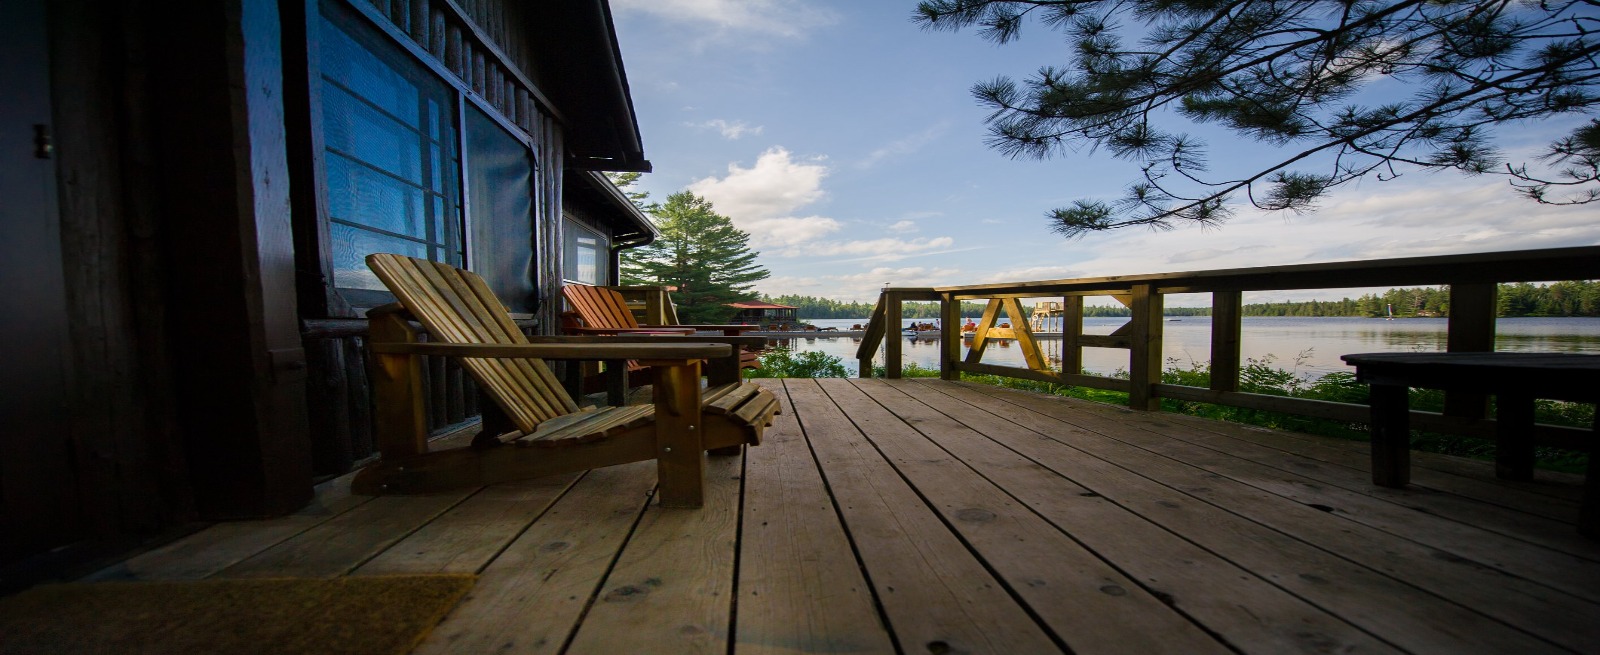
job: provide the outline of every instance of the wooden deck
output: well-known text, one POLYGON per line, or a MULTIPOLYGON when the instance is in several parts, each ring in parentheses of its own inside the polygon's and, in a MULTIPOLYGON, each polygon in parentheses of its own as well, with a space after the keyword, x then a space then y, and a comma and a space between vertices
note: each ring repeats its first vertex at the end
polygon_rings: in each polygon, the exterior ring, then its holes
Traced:
POLYGON ((1497 482, 1490 464, 1417 454, 1412 487, 1397 491, 1370 485, 1365 445, 938 380, 775 380, 786 409, 764 444, 739 457, 711 457, 708 502, 702 510, 664 510, 650 505, 655 472, 650 462, 430 497, 351 497, 344 478, 325 485, 313 506, 289 518, 221 524, 97 574, 96 579, 363 575, 439 571, 479 572, 477 587, 416 652, 731 653, 1109 653, 1600 652, 1600 544, 1575 534, 1578 481, 1545 473, 1532 483, 1497 482))

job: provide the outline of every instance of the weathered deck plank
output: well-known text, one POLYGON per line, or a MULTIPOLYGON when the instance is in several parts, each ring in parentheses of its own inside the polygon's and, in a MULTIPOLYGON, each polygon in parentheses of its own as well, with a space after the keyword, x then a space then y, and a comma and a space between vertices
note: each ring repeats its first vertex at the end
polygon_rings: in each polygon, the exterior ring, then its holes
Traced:
POLYGON ((324 485, 308 510, 280 519, 220 524, 97 573, 91 579, 183 579, 236 576, 322 576, 477 570, 478 584, 415 652, 609 653, 624 652, 798 653, 803 652, 1342 652, 1600 652, 1600 544, 1574 536, 1572 476, 1545 475, 1533 483, 1498 482, 1491 464, 1417 454, 1412 488, 1376 490, 1367 480, 1364 444, 1117 408, 973 384, 923 380, 767 380, 785 405, 765 443, 738 457, 712 457, 704 510, 662 510, 651 501, 657 467, 647 462, 430 497, 350 497, 346 479, 324 485))
POLYGON ((1253 575, 1250 571, 1194 544, 1131 511, 1003 445, 1013 439, 1037 439, 1039 435, 1006 425, 1000 418, 964 403, 948 403, 948 397, 918 383, 892 382, 887 386, 911 402, 898 401, 881 391, 868 392, 956 457, 979 471, 1080 542, 1213 633, 1244 652, 1391 652, 1395 649, 1321 609, 1253 575), (970 426, 983 426, 983 434, 970 426))
POLYGON ((308 506, 290 515, 266 520, 222 522, 208 527, 197 533, 136 556, 86 577, 86 581, 133 580, 194 580, 207 578, 370 501, 371 497, 355 496, 350 493, 350 476, 344 476, 319 485, 316 495, 308 506))
POLYGON ((1335 549, 1325 550, 1314 542, 1302 541, 1219 506, 1202 502, 1190 492, 1206 493, 1221 476, 1193 474, 1175 487, 1161 481, 1169 470, 1180 471, 1190 467, 1174 462, 1145 469, 1103 458, 1096 448, 1073 447, 1094 440, 1093 433, 1050 416, 1052 400, 1040 397, 1043 412, 1026 411, 1032 400, 1001 391, 955 386, 938 386, 939 391, 1009 420, 1030 432, 1020 435, 991 435, 1014 449, 1236 564, 1258 576, 1337 615, 1402 648, 1416 652, 1502 652, 1530 648, 1534 652, 1549 652, 1553 647, 1501 624, 1484 621, 1480 614, 1441 597, 1393 579, 1340 557, 1335 549), (1460 629, 1465 623, 1476 626, 1470 634, 1460 629))
POLYGON ((879 600, 903 652, 1051 653, 1059 647, 926 505, 862 435, 813 380, 788 380, 785 386, 814 451, 879 600))
MULTIPOLYGON (((1345 487, 1369 495, 1410 491, 1434 490, 1461 497, 1467 506, 1481 509, 1484 504, 1513 510, 1512 521, 1521 512, 1575 525, 1582 491, 1581 484, 1518 483, 1515 487, 1502 480, 1470 476, 1471 469, 1457 458, 1429 453, 1413 452, 1412 486, 1403 491, 1366 484, 1345 487)), ((1250 443, 1281 453, 1283 457, 1326 463, 1357 471, 1370 484, 1370 456, 1365 443, 1321 438, 1304 439, 1296 434, 1189 416, 1170 416, 1163 419, 1202 431, 1250 443)), ((1482 526, 1494 530, 1500 524, 1485 522, 1482 526)), ((1600 545, 1588 540, 1591 549, 1600 549, 1600 545)), ((1510 536, 1520 536, 1515 528, 1511 528, 1510 536)), ((1573 530, 1562 528, 1561 533, 1572 534, 1573 530)))
MULTIPOLYGON (((785 653, 894 653, 894 646, 826 488, 797 420, 779 420, 768 430, 760 447, 747 449, 745 464, 745 495, 740 543, 738 615, 735 636, 738 652, 762 655, 785 653)), ((794 409, 780 380, 763 384, 776 393, 785 416, 793 416, 794 409)))
POLYGON ((549 507, 579 478, 581 474, 566 474, 487 487, 460 505, 419 529, 355 570, 355 575, 375 575, 429 573, 476 573, 485 567, 515 538, 549 507))
POLYGON ((565 646, 648 503, 656 481, 656 467, 649 461, 590 471, 480 573, 478 582, 463 601, 428 637, 416 651, 416 655, 505 652, 528 653, 557 653, 565 646))
POLYGON ((706 465, 705 505, 697 509, 668 509, 654 505, 644 514, 574 636, 568 651, 576 653, 726 653, 731 629, 742 465, 738 457, 711 457, 706 465))
MULTIPOLYGON (((1120 421, 1060 399, 1000 389, 980 390, 1092 433, 1096 439, 1068 433, 1067 443, 1088 453, 1105 458, 1192 496, 1193 501, 1208 503, 1293 538, 1337 554, 1344 559, 1480 613, 1550 642, 1581 652, 1595 652, 1600 646, 1600 632, 1593 620, 1600 612, 1590 603, 1432 547, 1419 544, 1267 492, 1253 485, 1271 483, 1279 477, 1275 472, 1262 472, 1240 463, 1248 473, 1210 470, 1126 443, 1119 439, 1142 440, 1145 429, 1138 415, 1120 421)), ((1479 642, 1490 637, 1505 638, 1505 648, 1522 652, 1542 650, 1537 643, 1485 626, 1470 641, 1479 642)), ((1448 608, 1436 607, 1440 623, 1434 627, 1458 634, 1462 620, 1484 621, 1456 615, 1448 608)), ((1381 596, 1362 599, 1370 606, 1389 605, 1381 596)), ((1457 644, 1452 650, 1485 648, 1482 643, 1457 644)), ((1340 577, 1351 581, 1363 577, 1348 569, 1340 577)), ((1421 617, 1429 613, 1408 606, 1404 612, 1421 617)), ((1186 531, 1209 537, 1208 532, 1191 528, 1186 531)), ((1400 608, 1392 606, 1383 614, 1396 615, 1400 608)), ((1019 424, 1028 417, 1017 416, 1019 424)))
POLYGON ((478 490, 468 491, 409 497, 380 497, 352 509, 219 572, 218 577, 316 577, 345 575, 457 505, 478 490))
POLYGON ((818 380, 831 398, 950 527, 1074 653, 1178 652, 1195 653, 1225 653, 1229 650, 1137 582, 1106 563, 991 482, 912 429, 934 432, 951 427, 917 410, 916 404, 896 401, 882 381, 818 380), (868 389, 881 392, 869 397, 868 389))

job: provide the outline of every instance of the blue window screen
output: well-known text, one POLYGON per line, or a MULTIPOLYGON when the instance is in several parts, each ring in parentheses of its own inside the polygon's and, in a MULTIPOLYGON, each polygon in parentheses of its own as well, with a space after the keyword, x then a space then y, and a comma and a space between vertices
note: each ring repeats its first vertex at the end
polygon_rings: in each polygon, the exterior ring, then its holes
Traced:
POLYGON ((331 13, 324 13, 319 38, 324 159, 335 287, 378 290, 385 288, 366 268, 364 256, 376 252, 393 252, 462 266, 462 222, 458 183, 460 168, 455 94, 449 87, 361 24, 331 13))

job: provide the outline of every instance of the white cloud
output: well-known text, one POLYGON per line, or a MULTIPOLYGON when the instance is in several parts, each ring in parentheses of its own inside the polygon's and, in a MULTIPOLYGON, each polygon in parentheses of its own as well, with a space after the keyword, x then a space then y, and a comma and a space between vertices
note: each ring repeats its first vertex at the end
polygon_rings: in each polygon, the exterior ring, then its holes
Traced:
POLYGON ((762 133, 764 126, 750 126, 742 121, 729 121, 722 119, 714 119, 700 123, 686 123, 686 126, 703 129, 716 129, 725 139, 736 140, 747 135, 758 135, 762 133))
MULTIPOLYGON (((1514 196, 1499 179, 1442 175, 1435 177, 1412 176, 1410 184, 1369 183, 1335 190, 1317 212, 1300 215, 1244 211, 1219 229, 1203 230, 1183 225, 1169 232, 1132 229, 1087 235, 1078 241, 1063 241, 1060 252, 1077 253, 1068 267, 1044 261, 1029 269, 1030 261, 1017 261, 1014 269, 990 275, 990 282, 1177 272, 1577 246, 1600 244, 1600 221, 1595 221, 1593 207, 1544 207, 1514 196)), ((1263 300, 1331 299, 1360 294, 1360 289, 1270 291, 1258 297, 1263 300)))
POLYGON ((791 293, 802 295, 814 295, 846 301, 863 302, 876 302, 882 288, 887 285, 900 287, 925 286, 932 284, 954 284, 958 282, 961 270, 953 268, 910 267, 895 268, 879 266, 859 273, 815 276, 787 276, 770 278, 757 284, 758 290, 775 295, 791 293))
MULTIPOLYGON (((702 178, 688 185, 688 190, 710 201, 718 212, 729 217, 737 227, 751 234, 750 246, 764 256, 791 259, 805 258, 833 263, 864 262, 873 264, 950 251, 957 244, 951 236, 909 238, 891 237, 831 240, 826 237, 843 231, 846 227, 840 220, 820 215, 796 215, 801 209, 826 197, 821 184, 831 171, 820 159, 800 160, 783 147, 773 147, 763 152, 752 166, 745 167, 736 162, 729 164, 727 176, 702 178)), ((890 225, 889 231, 903 234, 917 230, 917 223, 908 218, 890 225)))
POLYGON ((872 151, 864 158, 855 165, 859 168, 871 168, 885 161, 907 155, 915 152, 944 134, 949 130, 950 124, 947 120, 920 132, 898 139, 872 151))
MULTIPOLYGON (((784 217, 823 198, 822 181, 829 173, 829 168, 818 161, 797 161, 789 151, 781 147, 773 147, 762 153, 752 167, 744 168, 736 162, 728 164, 728 174, 720 179, 714 176, 698 180, 687 186, 690 191, 712 202, 719 213, 729 216, 737 223, 744 220, 784 217)), ((750 230, 741 224, 741 229, 750 230)))
POLYGON ((790 217, 747 219, 736 224, 742 229, 750 233, 752 246, 766 254, 774 254, 769 249, 784 249, 798 247, 840 230, 842 226, 839 222, 831 218, 816 216, 808 217, 790 217))
POLYGON ((612 0, 611 7, 618 13, 638 12, 648 14, 663 20, 687 25, 699 29, 711 29, 720 35, 743 34, 758 36, 800 38, 813 29, 837 23, 839 17, 834 11, 802 0, 612 0))
POLYGON ((771 253, 783 257, 836 258, 829 261, 853 261, 886 262, 945 251, 954 245, 954 238, 946 237, 907 239, 890 238, 838 241, 809 241, 797 243, 771 253))
POLYGON ((980 283, 1063 279, 1067 279, 1087 276, 1081 268, 1057 265, 1042 265, 1027 267, 1015 268, 993 272, 972 283, 980 283))

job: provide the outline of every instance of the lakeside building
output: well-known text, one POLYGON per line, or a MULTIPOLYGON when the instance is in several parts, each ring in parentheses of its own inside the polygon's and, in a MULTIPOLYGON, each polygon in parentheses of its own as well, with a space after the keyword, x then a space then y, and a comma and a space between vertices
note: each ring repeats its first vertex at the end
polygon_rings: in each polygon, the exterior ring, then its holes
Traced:
POLYGON ((797 307, 758 301, 728 303, 727 306, 732 307, 738 310, 731 320, 732 323, 739 324, 760 325, 764 328, 777 324, 784 324, 793 325, 797 320, 797 307))

